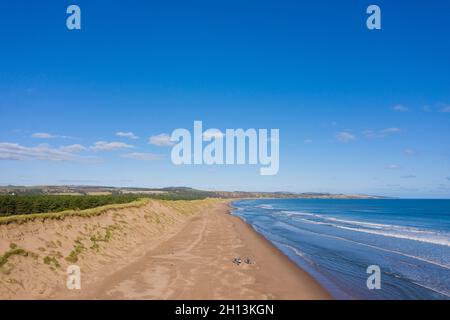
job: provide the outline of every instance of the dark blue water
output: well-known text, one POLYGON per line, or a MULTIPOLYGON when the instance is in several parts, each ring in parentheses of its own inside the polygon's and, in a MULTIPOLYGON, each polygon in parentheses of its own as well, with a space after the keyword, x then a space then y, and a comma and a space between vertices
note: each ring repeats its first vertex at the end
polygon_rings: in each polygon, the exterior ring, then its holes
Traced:
POLYGON ((319 281, 335 298, 342 299, 450 299, 450 200, 343 200, 321 199, 287 199, 267 200, 246 200, 234 202, 234 214, 242 218, 272 242, 295 262, 319 281), (367 268, 372 265, 378 265, 381 270, 381 290, 369 290, 367 286, 367 268))

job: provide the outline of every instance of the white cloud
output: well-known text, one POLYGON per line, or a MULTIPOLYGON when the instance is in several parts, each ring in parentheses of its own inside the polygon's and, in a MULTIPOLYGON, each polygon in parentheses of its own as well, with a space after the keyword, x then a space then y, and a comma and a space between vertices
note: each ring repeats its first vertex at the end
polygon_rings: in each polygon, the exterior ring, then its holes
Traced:
POLYGON ((378 137, 378 136, 377 132, 376 132, 372 130, 366 130, 362 132, 363 134, 366 138, 374 138, 378 137))
POLYGON ((409 110, 408 108, 403 105, 400 104, 393 107, 393 109, 394 111, 399 112, 408 112, 409 110))
POLYGON ((78 144, 72 144, 74 145, 61 146, 59 149, 62 151, 72 153, 78 153, 83 151, 87 151, 88 149, 82 145, 78 144))
POLYGON ((353 134, 343 131, 345 132, 340 132, 336 133, 336 137, 338 141, 343 142, 349 142, 355 140, 356 138, 353 134))
POLYGON ((363 134, 366 138, 384 138, 393 134, 396 134, 401 132, 403 131, 399 128, 393 127, 389 128, 386 128, 378 131, 368 130, 364 131, 363 134))
POLYGON ((313 140, 311 139, 305 139, 304 142, 305 143, 309 144, 313 142, 313 140))
POLYGON ((31 136, 31 137, 36 138, 43 139, 47 139, 56 138, 56 136, 54 135, 52 135, 48 133, 33 133, 31 136))
POLYGON ((402 179, 413 179, 417 177, 414 175, 404 175, 406 176, 401 176, 402 179))
POLYGON ((426 105, 423 107, 423 111, 426 112, 430 112, 434 111, 444 113, 450 113, 450 104, 440 102, 438 103, 437 103, 433 106, 426 105))
POLYGON ((134 160, 150 161, 159 160, 163 158, 163 155, 148 153, 130 153, 121 155, 123 158, 136 159, 134 160))
POLYGON ((94 144, 95 145, 90 147, 91 150, 96 151, 110 151, 119 150, 123 149, 134 148, 134 146, 124 143, 120 142, 113 142, 99 141, 94 144))
POLYGON ((440 112, 446 113, 450 113, 450 105, 442 105, 442 109, 441 107, 440 112))
POLYGON ((16 160, 20 161, 29 160, 38 160, 61 161, 74 161, 89 160, 89 158, 81 157, 65 151, 58 149, 54 149, 45 144, 39 145, 35 147, 27 147, 14 143, 0 143, 0 160, 16 160))
POLYGON ((33 133, 31 136, 32 138, 41 139, 54 139, 58 138, 63 139, 69 139, 73 138, 69 136, 50 134, 51 133, 38 132, 37 133, 33 133))
POLYGON ((162 133, 164 134, 155 135, 150 137, 148 143, 157 146, 172 146, 173 144, 172 140, 171 142, 171 138, 168 134, 162 133))
POLYGON ((118 131, 120 132, 116 132, 116 136, 123 137, 131 139, 139 139, 138 135, 137 137, 133 132, 124 132, 118 131))
POLYGON ((416 151, 411 149, 405 149, 404 152, 404 154, 408 156, 412 156, 416 154, 416 151))
POLYGON ((387 128, 380 131, 381 134, 385 134, 400 133, 402 130, 399 128, 394 127, 390 128, 387 128))
POLYGON ((385 166, 385 169, 391 170, 395 170, 400 168, 400 166, 396 164, 389 164, 385 166))

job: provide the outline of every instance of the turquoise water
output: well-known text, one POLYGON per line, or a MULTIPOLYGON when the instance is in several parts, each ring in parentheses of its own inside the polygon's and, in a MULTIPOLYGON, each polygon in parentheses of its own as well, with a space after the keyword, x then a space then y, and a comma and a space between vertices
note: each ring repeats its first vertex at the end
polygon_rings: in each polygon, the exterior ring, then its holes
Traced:
POLYGON ((267 200, 246 200, 234 202, 234 214, 242 218, 274 244, 295 262, 319 281, 335 298, 342 299, 450 299, 450 200, 345 200, 323 199, 287 199, 267 200), (369 290, 366 284, 368 276, 367 268, 373 264, 381 268, 381 290, 369 290))

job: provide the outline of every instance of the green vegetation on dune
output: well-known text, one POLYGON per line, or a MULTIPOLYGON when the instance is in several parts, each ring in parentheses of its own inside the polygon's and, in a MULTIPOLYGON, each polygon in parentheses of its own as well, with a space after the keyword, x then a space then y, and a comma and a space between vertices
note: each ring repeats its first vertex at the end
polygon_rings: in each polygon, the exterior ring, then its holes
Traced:
POLYGON ((133 202, 145 198, 161 200, 197 200, 215 196, 212 193, 185 188, 187 189, 174 189, 167 190, 167 193, 159 194, 122 194, 100 195, 51 195, 45 194, 37 195, 33 194, 23 195, 0 195, 0 216, 22 215, 33 214, 61 212, 71 210, 82 210, 100 207, 105 205, 124 204, 133 202))
POLYGON ((2 267, 7 263, 9 258, 16 255, 21 256, 28 256, 29 254, 26 250, 19 248, 14 244, 11 244, 10 246, 10 250, 9 250, 2 255, 0 255, 0 267, 2 267))
POLYGON ((49 219, 60 220, 70 216, 88 217, 93 216, 97 216, 109 210, 137 207, 143 206, 151 199, 159 200, 171 203, 170 206, 184 214, 188 214, 194 209, 199 201, 214 197, 215 193, 186 188, 172 188, 164 190, 168 193, 158 194, 122 194, 100 195, 60 195, 40 194, 0 195, 0 224, 21 223, 37 219, 44 220, 49 219))
POLYGON ((46 256, 43 258, 43 262, 47 265, 52 266, 50 267, 60 268, 61 266, 59 262, 56 257, 52 256, 46 256))
POLYGON ((129 203, 138 200, 140 196, 134 195, 108 195, 90 196, 54 195, 18 195, 14 196, 10 195, 0 195, 0 215, 15 215, 39 213, 59 212, 69 210, 82 210, 107 205, 129 203))
POLYGON ((97 216, 102 214, 109 210, 123 209, 127 208, 140 207, 148 203, 149 199, 141 199, 128 203, 107 205, 99 207, 83 210, 70 210, 59 212, 41 213, 37 213, 20 215, 16 215, 0 216, 0 224, 18 223, 22 223, 36 219, 47 220, 45 219, 61 220, 65 218, 70 216, 87 217, 97 216))

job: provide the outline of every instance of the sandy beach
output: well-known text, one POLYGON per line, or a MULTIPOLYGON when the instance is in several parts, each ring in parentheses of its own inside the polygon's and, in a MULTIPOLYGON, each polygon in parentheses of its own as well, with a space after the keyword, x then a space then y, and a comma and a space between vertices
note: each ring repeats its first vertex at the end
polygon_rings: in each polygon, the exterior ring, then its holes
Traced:
POLYGON ((298 267, 270 243, 239 218, 231 215, 228 202, 216 200, 197 201, 186 210, 186 203, 152 201, 143 207, 108 212, 98 217, 86 218, 71 217, 60 221, 34 221, 18 225, 12 224, 0 226, 0 255, 13 243, 33 254, 26 257, 14 256, 0 271, 0 299, 230 299, 330 299, 328 293, 313 279, 298 267), (64 258, 70 255, 74 241, 86 250, 80 250, 78 261, 73 263, 80 266, 82 274, 82 290, 68 290, 65 286, 66 276, 65 269, 70 263, 64 258), (92 241, 92 235, 113 225, 110 241, 92 241), (55 264, 43 263, 43 255, 59 258, 55 264), (250 257, 251 263, 234 264, 232 259, 250 257))

